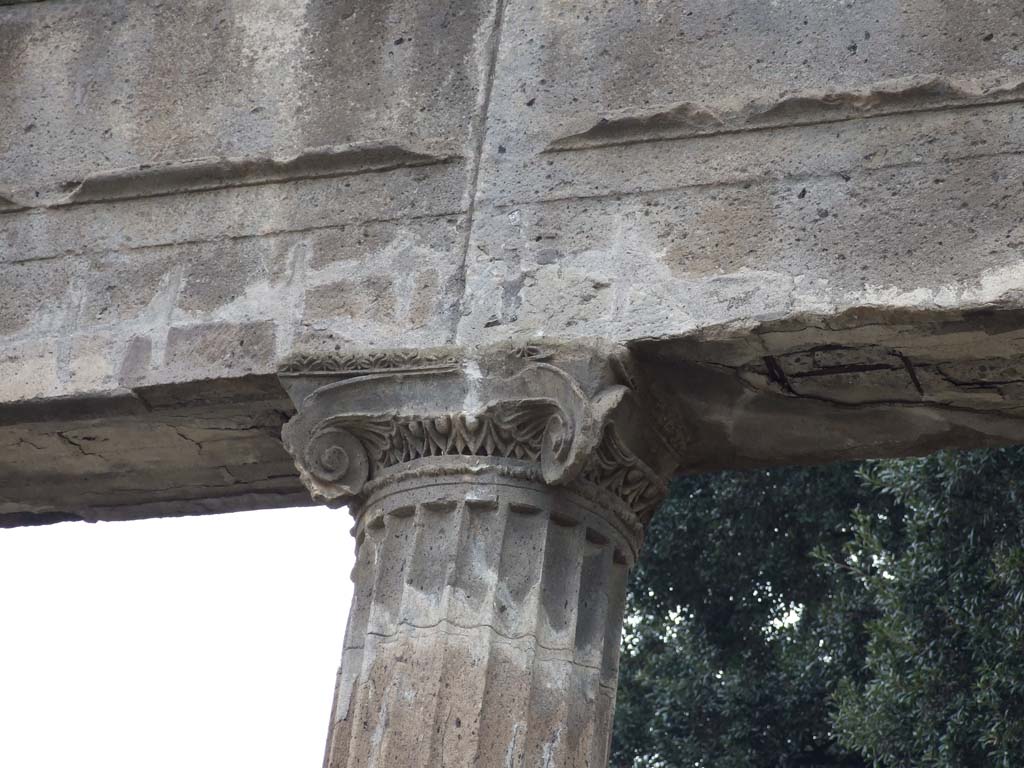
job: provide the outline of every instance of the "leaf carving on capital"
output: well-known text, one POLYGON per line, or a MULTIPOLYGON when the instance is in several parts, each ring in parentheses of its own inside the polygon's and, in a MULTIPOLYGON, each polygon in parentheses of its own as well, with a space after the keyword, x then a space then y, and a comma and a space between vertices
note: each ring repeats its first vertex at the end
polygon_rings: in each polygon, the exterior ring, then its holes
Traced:
POLYGON ((540 400, 514 403, 499 403, 479 413, 442 413, 433 415, 392 417, 346 415, 325 420, 313 430, 302 453, 302 464, 317 496, 329 500, 358 496, 367 480, 392 467, 423 459, 447 456, 488 457, 543 463, 546 450, 554 453, 550 461, 557 461, 571 437, 564 434, 567 417, 554 402, 540 400))
POLYGON ((535 461, 540 459, 543 437, 547 421, 559 410, 554 403, 540 401, 513 405, 500 403, 482 413, 447 413, 431 417, 413 418, 396 421, 391 442, 379 458, 384 467, 433 456, 486 456, 535 461))
POLYGON ((629 450, 620 439, 612 425, 607 425, 601 442, 582 472, 582 479, 608 491, 623 500, 645 524, 668 491, 664 480, 629 450))
MULTIPOLYGON (((427 460, 441 457, 491 459, 510 466, 530 464, 548 486, 569 486, 597 497, 618 499, 630 516, 645 520, 664 494, 664 481, 632 449, 648 442, 646 422, 629 387, 609 383, 589 397, 565 370, 536 358, 541 355, 531 351, 528 361, 510 375, 495 369, 486 374, 473 364, 432 370, 405 370, 338 378, 315 388, 304 397, 299 413, 284 429, 285 445, 296 459, 303 481, 318 500, 339 503, 360 499, 368 483, 377 489, 401 466, 416 463, 415 470, 426 478, 434 465, 438 472, 451 473, 451 460, 433 465, 427 460)), ((401 360, 394 354, 388 359, 398 365, 401 360)), ((471 460, 466 467, 484 466, 471 460)))

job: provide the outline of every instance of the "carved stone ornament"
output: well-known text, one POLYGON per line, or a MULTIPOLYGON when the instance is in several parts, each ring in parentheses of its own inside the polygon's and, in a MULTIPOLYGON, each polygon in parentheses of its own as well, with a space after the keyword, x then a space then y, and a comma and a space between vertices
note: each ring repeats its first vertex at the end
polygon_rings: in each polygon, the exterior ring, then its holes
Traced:
POLYGON ((644 526, 663 495, 675 461, 646 407, 639 380, 622 349, 595 346, 536 345, 478 350, 436 350, 299 356, 289 361, 280 375, 299 411, 284 429, 284 441, 314 499, 333 505, 348 504, 356 516, 354 591, 327 746, 326 768, 534 765, 562 768, 607 765, 628 570, 637 557, 644 526))
POLYGON ((298 406, 298 413, 284 428, 284 441, 314 499, 325 504, 358 506, 388 483, 413 471, 424 477, 483 472, 534 478, 545 485, 565 487, 612 508, 635 541, 664 494, 673 456, 640 402, 630 377, 622 375, 624 354, 620 351, 528 346, 469 354, 453 350, 374 352, 326 356, 298 356, 287 361, 279 374, 298 406))

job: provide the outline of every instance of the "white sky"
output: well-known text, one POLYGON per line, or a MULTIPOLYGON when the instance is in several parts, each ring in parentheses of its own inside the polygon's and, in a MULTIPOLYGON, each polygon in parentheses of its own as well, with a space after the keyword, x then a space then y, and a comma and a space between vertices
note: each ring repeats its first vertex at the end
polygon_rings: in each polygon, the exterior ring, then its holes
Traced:
POLYGON ((284 768, 320 767, 350 596, 353 549, 348 511, 306 508, 121 523, 70 523, 0 531, 0 765, 4 768, 284 768))

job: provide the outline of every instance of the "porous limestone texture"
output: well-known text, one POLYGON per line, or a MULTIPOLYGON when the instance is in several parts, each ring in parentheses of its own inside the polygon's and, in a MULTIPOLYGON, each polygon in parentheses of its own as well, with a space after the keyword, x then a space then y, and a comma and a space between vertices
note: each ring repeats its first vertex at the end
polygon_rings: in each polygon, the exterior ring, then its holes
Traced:
POLYGON ((466 355, 458 350, 387 352, 369 368, 340 370, 333 358, 295 358, 282 376, 299 411, 284 429, 285 443, 314 499, 350 506, 356 518, 355 598, 350 614, 325 760, 327 768, 446 766, 604 767, 607 763, 628 568, 637 556, 644 526, 662 497, 674 466, 623 350, 521 348, 466 355))
POLYGON ((424 491, 416 481, 368 509, 361 517, 355 580, 357 596, 351 611, 333 715, 327 766, 334 768, 374 765, 401 768, 412 766, 606 766, 615 691, 628 564, 617 557, 599 517, 572 495, 546 493, 533 482, 476 474, 424 491))
POLYGON ((0 524, 186 513, 292 503, 303 490, 274 432, 294 411, 274 374, 291 355, 453 345, 465 350, 504 344, 601 340, 626 345, 680 431, 673 449, 685 470, 900 454, 1024 440, 1024 255, 1021 198, 1024 173, 1024 8, 1018 0, 461 0, 45 0, 0 2, 0 524))

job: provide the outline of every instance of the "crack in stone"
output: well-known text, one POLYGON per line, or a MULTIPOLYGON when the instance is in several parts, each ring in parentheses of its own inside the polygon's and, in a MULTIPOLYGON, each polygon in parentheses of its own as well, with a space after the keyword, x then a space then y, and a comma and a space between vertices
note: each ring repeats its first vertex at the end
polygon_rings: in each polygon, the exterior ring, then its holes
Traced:
POLYGON ((522 723, 516 723, 513 725, 512 736, 505 754, 505 764, 504 768, 514 768, 519 738, 521 730, 526 730, 522 723))
MULTIPOLYGON (((781 391, 773 392, 790 398, 821 402, 839 408, 850 410, 867 407, 886 406, 933 409, 965 414, 990 417, 996 412, 1016 421, 1021 418, 1017 413, 1024 410, 1024 405, 985 409, 966 406, 934 399, 910 400, 898 398, 879 398, 853 402, 798 392, 790 387, 788 379, 781 381, 777 379, 769 372, 767 378, 769 382, 777 385, 781 391)), ((744 373, 757 373, 741 365, 733 365, 706 360, 692 361, 697 365, 704 366, 733 374, 742 387, 753 393, 773 393, 772 390, 758 385, 742 375, 744 373)), ((937 365, 927 366, 928 370, 934 370, 953 386, 959 388, 966 388, 943 374, 937 365)), ((988 387, 982 382, 966 386, 981 389, 995 389, 999 386, 988 387)), ((922 387, 918 390, 922 397, 938 397, 938 395, 925 395, 922 387)), ((899 370, 894 367, 887 370, 899 370)), ((780 369, 779 373, 784 376, 780 369)))
POLYGON ((172 427, 177 435, 181 438, 196 446, 198 454, 202 455, 203 451, 203 446, 201 442, 194 439, 190 437, 183 433, 181 429, 177 427, 172 427))
MULTIPOLYGON (((119 250, 123 252, 146 251, 197 245, 213 245, 236 241, 259 240, 266 237, 291 236, 341 229, 354 226, 370 226, 380 224, 405 223, 458 217, 464 214, 464 210, 449 210, 434 213, 409 216, 383 217, 367 219, 355 219, 328 224, 294 228, 282 228, 252 233, 219 235, 214 237, 182 239, 167 242, 119 245, 119 250)), ((3 263, 14 264, 21 264, 65 258, 72 258, 105 253, 108 249, 98 247, 64 251, 56 255, 12 259, 3 263)), ((95 327, 107 327, 103 323, 95 327)), ((39 211, 32 214, 39 215, 39 211)))
MULTIPOLYGON (((480 629, 488 629, 496 636, 512 643, 522 640, 531 640, 539 648, 555 653, 575 653, 574 649, 549 646, 541 642, 535 633, 525 633, 518 635, 511 635, 502 632, 491 624, 486 623, 470 626, 462 625, 447 619, 441 619, 434 623, 426 625, 421 625, 406 621, 399 622, 395 631, 390 633, 383 633, 368 629, 365 634, 387 640, 396 639, 402 632, 402 627, 419 630, 437 629, 445 633, 455 636, 463 636, 456 632, 451 631, 445 627, 469 631, 480 629)), ((588 664, 575 659, 556 659, 581 668, 602 672, 602 666, 588 664)), ((347 650, 359 646, 346 646, 347 650)))
POLYGON ((73 439, 63 432, 59 431, 55 433, 65 444, 75 447, 83 456, 89 457, 104 458, 99 454, 95 453, 91 453, 85 450, 81 443, 73 439))
POLYGON ((253 187, 358 175, 385 173, 397 170, 458 162, 459 157, 426 155, 397 146, 385 145, 332 147, 310 150, 284 160, 266 157, 214 158, 155 166, 142 166, 99 173, 74 182, 65 183, 65 193, 61 199, 36 205, 20 203, 5 192, 5 199, 25 209, 54 209, 103 203, 198 193, 245 187, 253 187), (374 165, 374 158, 382 161, 374 165))
POLYGON ((878 371, 894 371, 900 369, 895 366, 883 364, 863 363, 865 364, 855 364, 827 366, 804 371, 798 371, 787 374, 787 379, 796 379, 859 373, 868 373, 878 371))
POLYGON ((931 160, 917 160, 885 164, 869 167, 845 168, 813 173, 754 174, 710 181, 674 184, 627 191, 615 191, 546 196, 537 193, 533 198, 495 204, 495 210, 504 211, 554 203, 577 201, 597 202, 606 201, 619 201, 625 198, 641 199, 667 193, 695 190, 710 191, 756 187, 771 187, 781 184, 806 185, 822 179, 841 178, 848 183, 854 175, 860 178, 891 171, 940 165, 951 166, 979 160, 1024 156, 1024 150, 1007 150, 1003 151, 974 153, 931 160))
MULTIPOLYGON (((118 488, 112 491, 98 492, 83 491, 79 493, 79 498, 87 501, 93 498, 103 501, 108 500, 114 503, 101 505, 105 507, 132 506, 138 502, 128 502, 124 504, 116 504, 117 496, 131 496, 135 494, 145 494, 152 496, 164 493, 173 493, 182 489, 222 489, 238 484, 237 478, 231 482, 219 483, 211 482, 189 483, 182 483, 176 482, 170 486, 118 488)), ((264 482, 281 479, 293 479, 298 480, 297 472, 295 475, 264 475, 260 479, 249 481, 248 485, 254 493, 264 493, 272 489, 266 489, 254 487, 256 483, 264 482)), ((229 497, 221 496, 214 496, 214 502, 229 497)), ((210 469, 224 469, 223 465, 214 467, 203 467, 210 469)), ((103 458, 95 454, 84 454, 92 457, 103 458)), ((155 501, 166 501, 159 498, 155 501)))
MULTIPOLYGON (((774 356, 764 356, 763 361, 768 371, 769 381, 778 384, 784 391, 795 394, 790 385, 785 371, 774 356)), ((730 366, 723 366, 728 368, 730 366)), ((739 369, 732 369, 737 371, 739 369)))
POLYGON ((918 376, 915 368, 909 357, 900 353, 896 353, 899 358, 902 362, 912 382, 920 395, 924 396, 925 393, 918 376))
POLYGON ((454 292, 458 297, 455 302, 451 328, 448 341, 452 344, 457 337, 459 325, 464 311, 468 284, 469 254, 474 225, 480 173, 490 106, 501 41, 502 26, 504 19, 506 0, 496 0, 494 7, 494 18, 483 89, 478 107, 478 113, 476 129, 476 144, 468 184, 468 199, 466 207, 466 232, 462 246, 461 261, 457 274, 456 284, 454 292))
POLYGON ((709 106, 688 102, 657 112, 603 119, 586 131, 557 139, 548 145, 543 153, 555 153, 718 136, 794 127, 801 128, 894 116, 952 111, 1024 102, 1024 81, 1009 82, 992 89, 979 89, 957 78, 936 76, 911 82, 879 83, 862 91, 806 92, 783 96, 774 101, 754 100, 737 109, 716 109, 709 106), (784 122, 787 112, 797 112, 797 118, 784 122), (800 119, 799 113, 806 113, 808 118, 800 119))
POLYGON ((1004 385, 1024 384, 1024 378, 997 379, 981 380, 970 380, 958 379, 952 376, 942 369, 942 362, 931 367, 937 374, 953 387, 968 389, 976 389, 997 390, 1004 385))
POLYGON ((553 768, 555 759, 557 746, 560 742, 563 730, 563 726, 558 726, 544 745, 542 752, 543 760, 543 768, 553 768))

